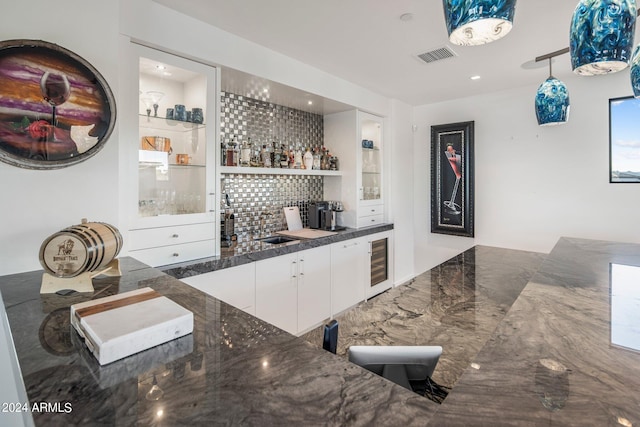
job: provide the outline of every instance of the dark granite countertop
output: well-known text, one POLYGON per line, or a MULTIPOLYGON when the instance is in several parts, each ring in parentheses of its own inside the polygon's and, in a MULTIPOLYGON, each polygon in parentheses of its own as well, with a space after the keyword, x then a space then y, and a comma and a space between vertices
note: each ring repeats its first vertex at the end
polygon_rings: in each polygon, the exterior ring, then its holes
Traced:
POLYGON ((255 239, 248 239, 244 241, 239 241, 230 248, 222 248, 220 256, 205 258, 187 262, 164 266, 160 268, 163 272, 177 278, 184 278, 265 259, 339 242, 394 229, 393 224, 382 224, 358 229, 348 228, 337 232, 333 235, 314 239, 302 239, 287 243, 277 244, 271 244, 255 239))
POLYGON ((94 279, 94 295, 65 296, 39 294, 41 271, 4 276, 0 280, 0 285, 29 402, 71 403, 71 413, 33 413, 35 425, 328 425, 370 425, 374 423, 420 425, 437 410, 437 404, 393 384, 279 329, 180 282, 176 279, 130 258, 122 258, 123 277, 101 277, 94 279), (150 287, 194 312, 194 333, 105 366, 100 366, 69 325, 69 306, 74 303, 145 287, 150 287), (149 394, 155 378, 164 395, 153 401, 149 394))
MULTIPOLYGON (((366 425, 503 426, 640 426, 640 333, 637 320, 640 303, 639 275, 617 282, 614 264, 633 269, 640 266, 640 245, 562 238, 511 306, 483 346, 462 373, 442 406, 412 393, 220 301, 130 258, 123 259, 123 277, 94 279, 95 294, 65 297, 39 294, 41 271, 1 277, 0 284, 29 401, 72 403, 72 413, 35 413, 36 425, 366 425), (149 286, 195 312, 194 333, 101 368, 68 325, 68 306, 76 302, 149 286), (155 378, 164 395, 155 401, 149 393, 155 378), (626 338, 620 343, 618 337, 621 330, 626 338)), ((473 263, 476 274, 483 273, 485 260, 476 257, 473 263)), ((491 286, 511 286, 507 283, 496 283, 491 286)))

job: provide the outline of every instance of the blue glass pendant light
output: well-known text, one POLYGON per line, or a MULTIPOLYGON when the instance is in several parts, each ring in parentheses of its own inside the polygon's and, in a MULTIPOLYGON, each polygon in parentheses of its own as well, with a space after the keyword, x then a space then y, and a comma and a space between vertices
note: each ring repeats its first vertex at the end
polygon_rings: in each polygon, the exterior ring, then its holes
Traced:
POLYGON ((570 106, 569 94, 566 86, 563 82, 552 76, 551 63, 551 58, 549 58, 549 62, 550 76, 539 87, 536 93, 535 104, 536 113, 538 124, 541 126, 564 124, 568 121, 570 106))
POLYGON ((445 18, 450 42, 459 45, 468 46, 485 44, 496 40, 506 35, 512 28, 516 0, 443 0, 445 18))
POLYGON ((627 67, 632 53, 636 16, 636 0, 580 0, 574 12, 570 29, 570 49, 572 65, 574 72, 581 75, 600 75, 620 71, 627 67))
POLYGON ((632 56, 630 73, 632 89, 636 98, 640 98, 640 44, 635 49, 632 56))

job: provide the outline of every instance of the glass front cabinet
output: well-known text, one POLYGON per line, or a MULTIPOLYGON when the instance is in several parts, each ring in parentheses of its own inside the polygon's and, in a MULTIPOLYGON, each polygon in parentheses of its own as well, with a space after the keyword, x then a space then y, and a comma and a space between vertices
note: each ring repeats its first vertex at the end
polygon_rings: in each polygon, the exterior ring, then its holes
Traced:
POLYGON ((129 110, 124 113, 132 131, 127 136, 127 148, 126 152, 129 175, 124 190, 130 195, 128 204, 130 208, 127 220, 129 227, 129 248, 131 256, 153 266, 161 266, 215 255, 217 248, 215 217, 215 161, 217 78, 215 68, 156 50, 132 44, 130 61, 137 72, 137 78, 132 78, 137 87, 128 87, 129 110))
POLYGON ((358 110, 352 110, 344 112, 324 115, 324 135, 328 145, 332 146, 339 159, 343 176, 341 181, 334 179, 325 179, 325 195, 332 200, 342 200, 345 211, 339 217, 340 225, 357 228, 381 224, 384 220, 384 199, 385 195, 384 170, 384 119, 358 110))

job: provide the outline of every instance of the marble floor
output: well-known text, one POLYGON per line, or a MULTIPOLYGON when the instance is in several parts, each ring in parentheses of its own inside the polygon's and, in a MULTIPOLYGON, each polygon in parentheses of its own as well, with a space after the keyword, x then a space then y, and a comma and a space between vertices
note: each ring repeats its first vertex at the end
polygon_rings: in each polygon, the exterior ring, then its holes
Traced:
MULTIPOLYGON (((389 290, 335 317, 339 323, 338 355, 345 357, 348 347, 352 345, 439 345, 443 347, 443 352, 432 378, 438 383, 451 389, 488 340, 545 258, 545 254, 482 246, 475 246, 429 271, 421 274, 406 284, 389 290)), ((323 327, 319 327, 301 337, 318 347, 322 346, 323 327)))

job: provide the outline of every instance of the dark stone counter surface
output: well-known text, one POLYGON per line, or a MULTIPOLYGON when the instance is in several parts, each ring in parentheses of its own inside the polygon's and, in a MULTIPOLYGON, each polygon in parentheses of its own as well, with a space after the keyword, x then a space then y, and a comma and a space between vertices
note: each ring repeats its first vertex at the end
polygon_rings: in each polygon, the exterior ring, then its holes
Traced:
MULTIPOLYGON (((638 317, 640 302, 640 245, 562 238, 537 271, 514 299, 501 289, 514 287, 508 279, 522 277, 518 256, 529 266, 537 258, 517 251, 481 249, 470 262, 458 263, 459 268, 434 269, 438 281, 429 288, 443 298, 463 299, 463 306, 453 305, 449 316, 445 305, 421 309, 410 304, 428 304, 420 299, 411 300, 411 292, 418 292, 423 274, 397 300, 407 312, 433 311, 440 322, 426 331, 447 340, 447 355, 436 369, 437 378, 447 379, 451 358, 463 350, 448 347, 464 345, 464 340, 439 334, 451 322, 451 334, 476 328, 486 341, 470 343, 479 350, 458 373, 456 367, 452 390, 442 405, 412 393, 270 325, 132 259, 123 258, 123 277, 94 279, 94 295, 56 296, 39 294, 41 271, 1 277, 0 284, 29 401, 73 404, 71 413, 34 413, 35 425, 386 425, 491 426, 640 426, 640 335, 638 317), (195 312, 195 333, 101 368, 68 325, 69 304, 148 286, 195 312), (483 310, 496 307, 497 321, 483 310), (619 275, 617 264, 630 271, 619 275), (503 278, 492 283, 484 282, 489 277, 503 278), (451 274, 451 285, 446 285, 446 274, 451 274), (501 255, 504 262, 496 262, 496 255, 501 255)), ((406 315, 406 320, 397 316, 390 319, 401 333, 394 335, 394 329, 386 329, 392 342, 419 332, 418 317, 406 315), (407 332, 401 322, 409 322, 407 332)))
POLYGON ((213 271, 236 266, 291 253, 339 242, 394 229, 393 224, 382 224, 380 225, 356 229, 348 228, 330 236, 314 239, 302 239, 287 243, 277 244, 266 243, 260 240, 254 239, 238 242, 229 248, 222 248, 220 256, 200 259, 183 263, 169 265, 160 268, 165 273, 177 278, 189 277, 213 271))
POLYGON ((73 296, 39 295, 41 271, 0 277, 0 285, 29 402, 60 403, 61 409, 69 401, 73 411, 33 413, 35 424, 44 426, 93 425, 195 426, 205 425, 372 425, 420 424, 437 410, 437 404, 389 382, 281 330, 178 281, 174 278, 129 258, 122 258, 123 277, 117 278, 102 277, 94 279, 94 294, 77 294, 73 296), (100 366, 69 325, 69 306, 74 303, 145 287, 150 287, 194 312, 194 333, 105 366, 100 366), (154 380, 162 392, 152 392, 154 380))

